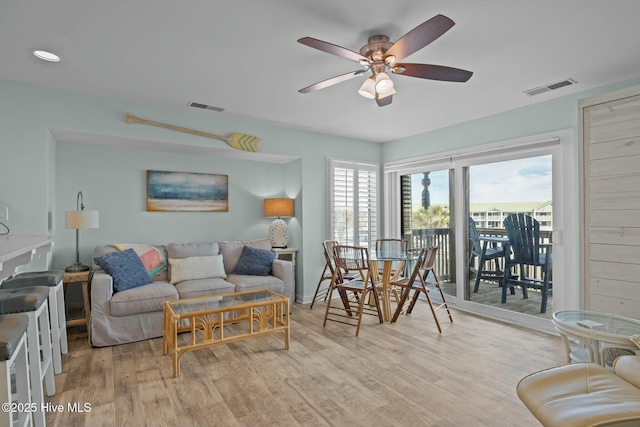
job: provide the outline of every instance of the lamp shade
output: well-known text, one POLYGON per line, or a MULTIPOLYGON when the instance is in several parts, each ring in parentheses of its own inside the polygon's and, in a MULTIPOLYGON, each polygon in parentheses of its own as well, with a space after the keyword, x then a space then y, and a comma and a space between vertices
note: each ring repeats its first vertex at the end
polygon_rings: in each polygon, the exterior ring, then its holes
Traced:
POLYGON ((376 75, 375 88, 376 92, 383 97, 387 95, 393 90, 394 86, 393 82, 390 78, 386 73, 383 72, 376 75))
POLYGON ((294 199, 286 198, 271 198, 267 199, 264 199, 264 218, 289 218, 294 217, 294 199))
POLYGON ((360 95, 366 98, 371 99, 375 98, 375 78, 371 77, 365 80, 358 92, 360 95))
POLYGON ((99 228, 99 215, 98 211, 94 210, 77 210, 75 211, 66 211, 65 216, 65 227, 68 229, 80 229, 99 228))

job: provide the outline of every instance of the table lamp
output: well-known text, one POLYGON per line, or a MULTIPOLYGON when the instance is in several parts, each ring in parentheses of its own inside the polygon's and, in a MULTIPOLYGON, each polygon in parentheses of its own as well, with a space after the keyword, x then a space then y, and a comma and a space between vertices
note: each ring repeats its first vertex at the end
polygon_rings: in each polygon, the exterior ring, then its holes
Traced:
POLYGON ((282 218, 290 218, 294 216, 294 199, 284 198, 269 198, 264 200, 264 218, 277 218, 271 224, 269 228, 269 237, 273 248, 286 248, 288 241, 288 227, 286 223, 282 218))
POLYGON ((83 195, 81 191, 77 195, 77 211, 65 211, 65 225, 66 229, 76 229, 76 260, 74 264, 65 268, 65 272, 81 272, 90 270, 89 266, 81 264, 79 260, 79 229, 99 228, 99 216, 98 211, 92 210, 84 210, 83 195))

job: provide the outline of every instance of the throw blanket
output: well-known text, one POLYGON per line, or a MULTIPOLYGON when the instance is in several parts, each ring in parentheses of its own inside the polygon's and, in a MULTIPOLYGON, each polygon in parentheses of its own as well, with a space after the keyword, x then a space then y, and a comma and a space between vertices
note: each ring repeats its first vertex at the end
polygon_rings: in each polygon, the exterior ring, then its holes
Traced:
POLYGON ((167 269, 167 263, 159 250, 152 245, 144 244, 139 244, 122 243, 118 244, 110 244, 107 246, 111 246, 121 251, 131 249, 139 256, 148 274, 152 278, 159 274, 167 269))

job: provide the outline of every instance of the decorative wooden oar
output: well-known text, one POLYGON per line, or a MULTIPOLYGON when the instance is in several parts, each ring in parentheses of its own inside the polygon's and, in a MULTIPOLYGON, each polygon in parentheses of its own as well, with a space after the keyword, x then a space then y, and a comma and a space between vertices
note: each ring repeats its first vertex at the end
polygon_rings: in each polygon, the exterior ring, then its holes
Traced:
POLYGON ((260 138, 254 136, 237 133, 227 136, 223 136, 191 129, 139 118, 127 113, 126 116, 126 123, 139 123, 156 126, 197 135, 216 139, 224 141, 230 146, 235 149, 252 152, 260 152, 260 138))

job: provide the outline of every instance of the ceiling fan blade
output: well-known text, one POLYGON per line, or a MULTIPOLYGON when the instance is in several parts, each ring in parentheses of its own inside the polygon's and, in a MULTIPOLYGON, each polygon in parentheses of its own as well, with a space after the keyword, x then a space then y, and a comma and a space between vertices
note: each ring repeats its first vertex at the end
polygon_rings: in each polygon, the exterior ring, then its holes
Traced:
POLYGON ((370 59, 367 58, 359 53, 334 44, 330 43, 310 37, 305 37, 298 39, 298 42, 305 45, 322 51, 348 59, 357 62, 364 61, 367 63, 371 63, 370 59))
POLYGON ((356 76, 364 74, 367 70, 358 70, 351 72, 333 77, 311 85, 299 90, 300 93, 307 93, 328 87, 348 80, 356 76))
POLYGON ((376 98, 376 102, 379 107, 384 107, 382 106, 390 105, 392 101, 393 95, 390 95, 383 98, 376 98))
POLYGON ((443 15, 437 15, 419 25, 396 41, 386 52, 385 56, 394 55, 398 62, 426 46, 437 39, 455 25, 454 21, 443 15))
POLYGON ((445 66, 429 64, 422 64, 402 63, 400 64, 396 64, 392 69, 392 73, 401 75, 421 78, 426 79, 456 82, 466 82, 473 74, 473 72, 457 68, 445 66))

